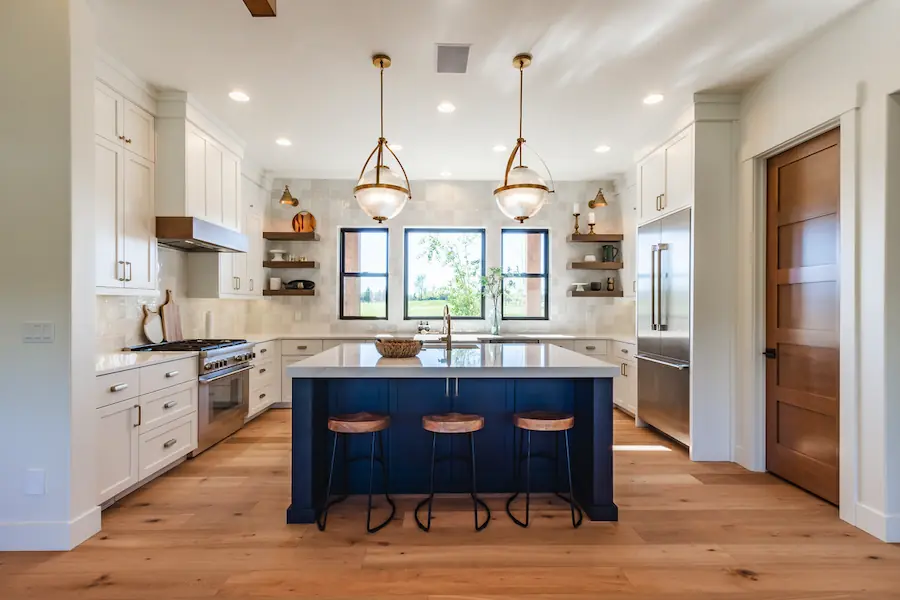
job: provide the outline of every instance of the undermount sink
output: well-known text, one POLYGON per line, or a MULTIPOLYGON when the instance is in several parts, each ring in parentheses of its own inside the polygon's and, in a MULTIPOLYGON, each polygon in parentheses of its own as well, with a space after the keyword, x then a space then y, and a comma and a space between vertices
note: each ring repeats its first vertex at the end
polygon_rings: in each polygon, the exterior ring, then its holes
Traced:
MULTIPOLYGON (((478 344, 470 343, 451 343, 451 349, 477 349, 481 347, 478 344)), ((431 342, 423 344, 423 348, 428 349, 446 349, 446 343, 431 342)))

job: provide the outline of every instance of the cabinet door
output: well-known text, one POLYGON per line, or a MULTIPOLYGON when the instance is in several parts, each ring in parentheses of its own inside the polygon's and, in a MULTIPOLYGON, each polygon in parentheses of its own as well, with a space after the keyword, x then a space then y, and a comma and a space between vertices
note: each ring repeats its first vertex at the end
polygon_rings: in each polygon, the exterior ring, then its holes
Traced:
POLYGON ((244 233, 249 237, 249 251, 244 257, 244 270, 246 282, 242 287, 243 292, 252 296, 261 296, 263 285, 263 269, 262 265, 263 259, 262 216, 258 213, 253 212, 246 215, 244 233))
POLYGON ((97 287, 119 288, 123 286, 124 271, 123 256, 123 204, 124 200, 123 185, 123 159, 124 151, 121 146, 100 136, 95 136, 95 247, 96 283, 97 287))
POLYGON ((219 269, 219 292, 223 295, 233 295, 238 293, 238 286, 236 276, 234 272, 234 254, 230 253, 222 253, 217 256, 219 269))
POLYGON ((648 220, 658 215, 658 197, 665 192, 665 152, 661 150, 655 153, 639 166, 640 196, 641 220, 648 220))
POLYGON ((127 269, 125 286, 129 288, 152 290, 157 289, 157 241, 155 235, 154 164, 133 153, 126 151, 124 158, 124 255, 127 269))
POLYGON ((123 97, 102 83, 96 82, 95 87, 94 118, 95 133, 109 141, 122 145, 121 137, 123 129, 123 97))
POLYGON ((136 105, 126 100, 124 100, 124 141, 127 149, 147 160, 153 162, 155 161, 155 129, 153 116, 136 105))
POLYGON ((662 199, 662 206, 663 212, 670 212, 693 204, 693 137, 690 129, 687 134, 676 141, 666 149, 665 186, 665 194, 662 199))
POLYGON ((99 425, 98 430, 98 502, 103 502, 137 483, 139 476, 137 420, 138 412, 135 398, 97 409, 99 425))
POLYGON ((240 217, 240 163, 236 156, 227 151, 223 151, 221 162, 222 183, 221 188, 222 224, 227 227, 240 230, 241 226, 240 217))
POLYGON ((635 413, 636 407, 636 375, 634 362, 629 361, 620 361, 620 376, 613 379, 613 396, 614 404, 633 414, 635 413))
POLYGON ((213 223, 222 224, 223 209, 222 200, 222 150, 211 141, 207 141, 206 145, 205 168, 206 189, 205 208, 205 218, 213 223))
POLYGON ((207 141, 202 132, 189 125, 186 129, 186 211, 185 215, 202 218, 206 216, 206 159, 207 141))

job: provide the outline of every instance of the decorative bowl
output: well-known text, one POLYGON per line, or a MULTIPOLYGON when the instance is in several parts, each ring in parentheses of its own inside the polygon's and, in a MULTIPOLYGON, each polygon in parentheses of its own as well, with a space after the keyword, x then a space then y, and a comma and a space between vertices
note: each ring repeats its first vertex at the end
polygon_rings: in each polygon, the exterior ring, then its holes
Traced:
POLYGON ((375 346, 380 355, 386 358, 411 358, 417 356, 421 350, 423 345, 421 341, 413 340, 381 339, 375 340, 375 346))

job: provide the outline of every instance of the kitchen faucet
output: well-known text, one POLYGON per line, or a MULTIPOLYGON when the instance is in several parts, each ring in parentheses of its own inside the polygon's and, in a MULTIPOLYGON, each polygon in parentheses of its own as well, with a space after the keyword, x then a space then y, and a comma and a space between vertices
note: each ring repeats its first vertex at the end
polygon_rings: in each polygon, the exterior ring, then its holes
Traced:
POLYGON ((444 309, 442 333, 445 333, 445 337, 439 340, 446 342, 446 348, 447 352, 450 352, 452 348, 451 319, 449 305, 445 305, 444 309))

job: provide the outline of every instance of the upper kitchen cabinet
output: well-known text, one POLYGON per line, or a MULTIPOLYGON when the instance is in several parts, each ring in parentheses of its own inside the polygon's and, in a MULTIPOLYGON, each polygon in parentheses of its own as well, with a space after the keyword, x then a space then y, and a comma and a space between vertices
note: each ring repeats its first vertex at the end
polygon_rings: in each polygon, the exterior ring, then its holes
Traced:
POLYGON ((154 190, 155 168, 154 119, 150 114, 105 84, 97 82, 95 86, 95 283, 98 294, 116 294, 143 293, 157 290, 157 241, 155 235, 155 205, 154 190))
POLYGON ((149 113, 102 82, 96 81, 95 86, 95 101, 94 114, 96 135, 117 144, 151 162, 155 162, 155 134, 154 117, 149 113))
POLYGON ((188 94, 181 92, 164 93, 158 100, 157 131, 160 157, 157 164, 157 216, 190 216, 240 231, 243 223, 240 198, 240 177, 243 154, 243 143, 235 135, 196 105, 188 94))
POLYGON ((640 222, 644 223, 693 204, 694 168, 693 157, 693 126, 689 126, 638 164, 638 176, 640 203, 640 222))

